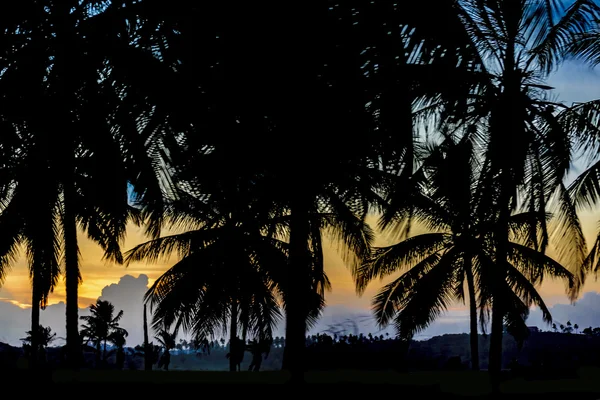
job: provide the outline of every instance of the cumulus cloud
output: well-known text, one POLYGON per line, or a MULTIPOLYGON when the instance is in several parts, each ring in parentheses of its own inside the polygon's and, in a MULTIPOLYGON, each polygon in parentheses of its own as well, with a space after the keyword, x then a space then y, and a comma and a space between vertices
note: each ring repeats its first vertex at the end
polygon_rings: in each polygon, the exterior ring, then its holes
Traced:
MULTIPOLYGON (((127 339, 127 344, 132 345, 143 343, 143 297, 148 288, 148 282, 149 280, 147 275, 141 274, 136 278, 130 275, 126 275, 121 278, 118 283, 109 285, 104 288, 99 299, 109 301, 115 306, 115 310, 123 310, 123 317, 120 322, 121 326, 128 331, 129 335, 127 339)), ((151 318, 149 314, 148 318, 151 318)))
MULTIPOLYGON (((581 329, 591 326, 596 327, 600 326, 600 293, 596 292, 586 292, 582 298, 573 304, 556 304, 549 309, 554 321, 557 325, 566 324, 568 320, 573 324, 578 324, 581 329)), ((550 325, 546 324, 542 319, 542 313, 538 310, 533 310, 527 322, 531 326, 537 326, 543 329, 549 329, 550 325)))
MULTIPOLYGON (((143 342, 143 296, 148 286, 148 276, 142 274, 137 277, 126 275, 120 278, 119 282, 105 286, 99 299, 109 301, 114 305, 116 310, 123 310, 124 316, 120 323, 129 333, 127 344, 132 347, 143 342)), ((343 327, 348 334, 352 332, 394 335, 393 327, 380 329, 370 311, 346 305, 334 305, 326 308, 321 319, 310 329, 309 334, 321 333, 336 328, 343 327)), ((582 329, 589 326, 600 327, 600 292, 586 292, 580 300, 573 304, 558 303, 549 308, 557 325, 570 320, 573 324, 577 323, 582 329)), ((21 346, 20 340, 30 328, 30 309, 20 307, 11 301, 11 295, 3 289, 0 293, 0 342, 8 343, 15 346, 21 346)), ((416 335, 415 339, 419 340, 450 333, 464 333, 469 331, 469 317, 467 309, 451 309, 439 318, 425 330, 416 335)), ((51 326, 58 337, 65 338, 65 304, 63 302, 50 306, 41 313, 41 323, 45 326, 51 326)), ((526 325, 549 329, 548 325, 543 322, 540 310, 533 309, 526 325)), ((285 320, 281 320, 274 333, 275 336, 285 336, 285 320)), ((80 316, 89 314, 89 308, 79 309, 80 316)), ((61 345, 61 339, 56 343, 61 345)))
MULTIPOLYGON (((109 285, 104 288, 99 299, 110 301, 115 307, 116 311, 123 310, 125 314, 119 324, 128 331, 127 344, 133 346, 143 341, 143 297, 148 285, 148 276, 142 274, 136 278, 130 275, 122 276, 118 283, 109 285)), ((12 303, 9 293, 3 290, 0 294, 0 341, 16 346, 21 346, 20 340, 30 328, 31 308, 24 309, 12 303)), ((50 326, 59 338, 64 338, 66 334, 65 319, 66 308, 63 302, 49 306, 40 313, 40 323, 45 326, 50 326)), ((79 308, 79 316, 89 315, 89 308, 79 308)), ((56 344, 61 344, 64 339, 58 339, 56 344)))

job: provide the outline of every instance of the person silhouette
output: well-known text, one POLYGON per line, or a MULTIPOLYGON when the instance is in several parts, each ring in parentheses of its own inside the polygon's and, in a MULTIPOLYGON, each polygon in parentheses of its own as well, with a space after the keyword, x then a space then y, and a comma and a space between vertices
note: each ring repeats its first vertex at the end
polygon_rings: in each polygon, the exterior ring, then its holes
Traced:
POLYGON ((248 371, 252 371, 257 372, 259 371, 262 363, 262 356, 263 350, 260 342, 252 340, 249 345, 248 350, 252 355, 252 360, 249 366, 248 371))
POLYGON ((232 340, 232 344, 230 353, 225 354, 227 358, 232 360, 236 366, 236 371, 241 371, 241 364, 243 360, 246 347, 243 340, 236 337, 232 340))

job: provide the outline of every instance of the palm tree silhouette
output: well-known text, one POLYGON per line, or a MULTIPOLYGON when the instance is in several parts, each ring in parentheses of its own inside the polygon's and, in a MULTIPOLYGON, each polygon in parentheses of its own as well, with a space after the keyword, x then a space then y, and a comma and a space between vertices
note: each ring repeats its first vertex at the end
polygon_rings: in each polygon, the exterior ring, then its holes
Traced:
MULTIPOLYGON (((62 243, 66 284, 66 306, 68 361, 75 368, 80 360, 78 323, 78 286, 81 280, 79 269, 77 229, 81 229, 105 250, 107 258, 117 262, 122 260, 118 245, 125 235, 125 227, 134 210, 128 205, 128 184, 137 185, 135 195, 138 200, 160 197, 160 188, 156 178, 158 167, 151 162, 145 144, 160 146, 160 140, 150 140, 156 135, 153 129, 146 129, 149 118, 139 119, 148 102, 133 102, 137 94, 131 58, 144 59, 147 72, 162 61, 134 45, 133 37, 139 34, 128 21, 139 20, 134 1, 99 3, 92 1, 67 0, 62 2, 42 1, 26 1, 7 12, 0 22, 2 30, 7 33, 6 54, 2 61, 2 113, 12 131, 10 137, 17 140, 20 174, 15 179, 19 181, 17 188, 2 199, 3 205, 27 195, 28 176, 39 177, 40 210, 47 210, 44 218, 46 237, 52 232, 55 239, 46 239, 44 247, 47 253, 52 243, 62 243)), ((33 291, 43 299, 45 288, 33 291)), ((49 285, 34 279, 34 286, 49 285)))
POLYGON ((99 300, 94 304, 90 304, 90 311, 91 315, 79 317, 87 323, 82 326, 81 336, 89 341, 92 341, 96 346, 98 360, 101 351, 102 353, 102 361, 106 363, 106 358, 107 354, 106 349, 107 341, 111 341, 111 338, 119 340, 115 335, 122 336, 123 338, 127 336, 127 331, 119 326, 119 322, 123 315, 122 310, 115 315, 115 309, 113 304, 107 301, 99 300), (101 344, 103 345, 102 351, 101 344))
MULTIPOLYGON (((302 372, 307 320, 311 309, 303 300, 319 289, 311 277, 313 266, 310 250, 321 251, 320 234, 309 222, 315 214, 324 213, 331 215, 322 230, 333 231, 333 237, 348 245, 359 258, 369 253, 370 232, 361 219, 373 204, 382 202, 374 189, 380 189, 380 167, 390 171, 411 171, 413 147, 412 101, 431 88, 434 77, 448 89, 453 79, 442 79, 441 71, 452 73, 457 66, 466 64, 455 48, 467 42, 447 32, 461 34, 452 3, 445 2, 432 8, 417 5, 420 12, 408 13, 396 4, 379 1, 359 1, 352 4, 325 2, 281 11, 283 18, 270 18, 272 11, 263 5, 242 3, 233 9, 213 4, 204 8, 186 8, 189 15, 200 15, 206 29, 200 34, 190 28, 187 14, 171 9, 167 30, 176 25, 181 37, 170 50, 173 68, 187 71, 191 87, 202 86, 202 95, 189 97, 204 99, 210 107, 197 107, 195 125, 209 128, 215 135, 204 135, 199 130, 176 139, 187 147, 205 150, 211 154, 210 170, 214 172, 229 170, 247 174, 261 188, 256 192, 277 206, 280 215, 289 215, 290 235, 289 281, 293 282, 286 296, 286 347, 284 368, 302 372), (195 62, 180 44, 200 40, 206 44, 201 63, 195 62), (410 23, 415 22, 425 29, 412 35, 410 23), (361 141, 347 140, 351 136, 362 137, 361 141), (209 18, 203 17, 198 9, 205 10, 209 18), (219 153, 222 162, 213 162, 219 153), (258 49, 253 43, 263 43, 258 49)), ((152 2, 156 20, 165 9, 152 2)), ((160 226, 161 213, 156 212, 154 226, 160 226)), ((203 177, 211 180, 213 173, 203 177)), ((183 103, 180 109, 190 109, 183 103)))
POLYGON ((123 329, 118 330, 114 330, 109 334, 108 341, 112 343, 116 348, 116 365, 118 369, 123 369, 124 364, 125 360, 125 354, 124 347, 126 343, 126 338, 128 335, 127 331, 123 329))
MULTIPOLYGON (((479 138, 484 160, 478 201, 480 210, 489 210, 487 219, 495 225, 494 237, 497 261, 490 272, 497 275, 487 296, 492 300, 492 335, 490 345, 490 371, 497 372, 501 369, 502 332, 510 301, 504 293, 508 293, 506 262, 509 252, 509 227, 511 215, 518 206, 525 204, 533 209, 544 210, 549 206, 556 207, 557 229, 561 233, 553 236, 562 242, 558 258, 573 271, 579 268, 584 258, 585 243, 577 217, 563 184, 563 179, 569 168, 570 152, 569 132, 554 110, 565 106, 548 100, 547 90, 552 89, 542 84, 548 73, 544 66, 548 59, 556 60, 571 33, 585 30, 593 20, 596 7, 592 1, 579 1, 566 8, 566 2, 477 1, 457 0, 456 4, 463 26, 479 56, 477 60, 483 60, 481 73, 471 77, 469 82, 478 81, 467 101, 471 108, 462 108, 457 114, 448 108, 445 112, 457 126, 471 125, 479 138)), ((543 238, 539 241, 532 225, 531 240, 542 251, 547 244, 546 224, 542 223, 543 238)), ((569 295, 574 298, 582 280, 578 278, 569 295)))
POLYGON ((31 366, 35 368, 38 358, 38 332, 40 309, 44 309, 48 303, 48 297, 56 285, 60 274, 61 245, 56 233, 59 228, 56 218, 56 189, 52 177, 45 171, 29 168, 37 163, 35 146, 31 146, 20 161, 13 160, 24 148, 15 151, 15 155, 5 158, 8 162, 4 166, 4 173, 1 179, 6 179, 0 183, 1 191, 0 237, 0 283, 4 280, 8 270, 15 262, 22 244, 27 257, 32 288, 31 329, 32 334, 31 359, 31 366), (45 176, 38 174, 38 172, 45 173, 45 176))
POLYGON ((38 325, 37 333, 31 330, 26 332, 27 336, 24 338, 20 339, 26 347, 26 352, 29 350, 31 362, 37 364, 39 361, 46 362, 46 349, 56 338, 56 333, 53 333, 50 327, 45 327, 41 325, 38 325), (33 346, 38 346, 35 352, 33 346))
POLYGON ((167 372, 170 364, 170 352, 176 345, 176 333, 171 333, 167 330, 161 329, 155 337, 159 345, 163 349, 163 353, 160 358, 158 368, 164 367, 167 372))
MULTIPOLYGON (((204 198, 179 192, 179 198, 171 204, 174 217, 173 222, 181 226, 197 228, 183 233, 166 236, 143 243, 128 251, 126 255, 126 263, 145 260, 152 262, 176 252, 180 259, 176 264, 155 281, 145 297, 153 309, 153 325, 155 329, 174 326, 175 331, 191 332, 197 339, 212 336, 229 324, 230 340, 238 337, 238 327, 242 327, 244 339, 248 331, 258 337, 269 337, 280 316, 278 297, 282 294, 281 266, 287 262, 286 243, 278 239, 266 235, 270 224, 260 221, 260 217, 248 208, 244 217, 240 208, 228 208, 229 197, 227 191, 213 194, 208 202, 204 198)), ((239 192, 236 201, 243 202, 244 193, 239 192)), ((233 358, 229 358, 233 371, 234 365, 233 358)))
MULTIPOLYGON (((407 202, 407 210, 394 209, 399 227, 413 219, 433 231, 408 238, 392 246, 375 249, 372 258, 355 272, 359 293, 363 292, 369 282, 378 277, 382 278, 401 270, 408 271, 379 291, 372 302, 379 325, 384 326, 393 318, 400 337, 408 339, 426 327, 445 310, 452 301, 465 300, 464 286, 468 291, 470 316, 472 368, 478 370, 477 302, 482 311, 481 322, 485 330, 485 309, 491 306, 480 293, 487 293, 491 284, 486 268, 493 263, 493 248, 488 225, 478 220, 478 211, 475 207, 478 171, 474 162, 471 138, 467 134, 456 144, 451 137, 431 151, 422 168, 421 193, 414 193, 407 202)), ((523 318, 532 304, 538 305, 547 321, 551 321, 551 315, 534 286, 541 283, 543 275, 566 279, 572 285, 573 277, 571 273, 555 261, 527 245, 527 235, 523 236, 531 222, 547 216, 538 212, 525 212, 511 216, 511 237, 509 259, 510 291, 503 295, 510 300, 511 307, 506 309, 510 332, 521 340, 528 331, 523 318)), ((392 228, 402 232, 397 226, 392 228)))

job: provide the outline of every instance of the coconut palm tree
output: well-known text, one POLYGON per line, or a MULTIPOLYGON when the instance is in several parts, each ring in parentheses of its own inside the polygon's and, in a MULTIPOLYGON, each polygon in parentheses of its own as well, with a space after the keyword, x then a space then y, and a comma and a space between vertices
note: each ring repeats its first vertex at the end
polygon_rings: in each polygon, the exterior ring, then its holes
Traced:
MULTIPOLYGON (((45 232, 53 231, 55 238, 45 243, 62 243, 67 297, 67 345, 71 365, 76 366, 79 359, 77 288, 81 280, 78 257, 77 230, 82 229, 105 249, 107 258, 121 262, 119 247, 132 211, 128 203, 128 183, 138 184, 136 194, 141 197, 160 192, 156 180, 156 167, 151 164, 144 143, 159 145, 159 141, 148 140, 154 133, 139 130, 147 126, 147 119, 137 125, 136 120, 146 103, 131 105, 132 81, 127 79, 135 74, 123 60, 131 49, 133 53, 131 26, 125 20, 136 20, 124 11, 131 2, 73 1, 60 2, 46 1, 25 1, 4 14, 0 23, 7 40, 7 51, 0 79, 5 127, 18 137, 19 165, 27 171, 15 178, 20 183, 3 200, 3 204, 26 195, 32 188, 28 189, 23 175, 43 177, 48 214, 44 220, 49 224, 58 221, 58 225, 46 227, 45 232)), ((161 62, 150 54, 145 57, 147 71, 161 62)))
POLYGON ((170 350, 174 349, 176 344, 175 340, 176 336, 176 333, 171 333, 167 330, 161 329, 155 337, 158 342, 159 349, 161 346, 163 350, 163 354, 160 358, 158 368, 164 367, 164 369, 168 371, 168 369, 170 362, 170 350))
POLYGON ((82 336, 95 343, 97 351, 100 354, 100 345, 103 344, 102 355, 102 360, 106 362, 106 346, 108 342, 113 334, 127 336, 127 331, 119 326, 119 322, 123 315, 122 309, 115 316, 115 309, 113 304, 107 301, 102 300, 98 300, 95 304, 90 304, 90 311, 91 315, 81 317, 81 319, 87 323, 82 326, 82 336))
POLYGON ((284 242, 264 235, 265 227, 255 221, 238 221, 236 215, 225 211, 227 198, 220 197, 214 204, 217 220, 206 218, 209 207, 196 197, 188 196, 176 206, 189 218, 185 223, 189 226, 196 225, 197 229, 178 234, 158 238, 137 246, 128 252, 126 258, 127 263, 142 260, 152 262, 176 252, 181 260, 155 281, 145 296, 154 310, 153 325, 155 329, 175 327, 174 334, 181 329, 199 338, 213 336, 229 324, 232 341, 238 337, 238 327, 242 327, 244 337, 248 329, 254 336, 269 336, 280 317, 279 306, 277 296, 281 294, 281 266, 287 261, 284 242))
POLYGON ((53 333, 51 327, 43 327, 42 325, 38 325, 37 333, 32 330, 26 332, 27 336, 24 338, 20 339, 29 350, 31 362, 37 363, 40 361, 45 362, 46 358, 45 354, 48 346, 56 339, 56 333, 53 333), (38 348, 34 350, 33 346, 37 346, 38 348))
POLYGON ((115 330, 109 334, 108 341, 112 343, 116 348, 116 365, 118 369, 123 369, 124 364, 125 360, 125 354, 124 347, 126 343, 126 337, 128 336, 128 332, 122 328, 121 330, 115 330))
MULTIPOLYGON (((401 199, 407 209, 389 208, 393 215, 383 215, 380 222, 383 227, 402 233, 402 226, 410 224, 414 219, 435 232, 411 237, 392 246, 374 249, 373 256, 354 272, 358 293, 362 294, 373 278, 383 278, 400 270, 408 270, 399 279, 383 288, 373 300, 373 306, 379 324, 386 326, 394 315, 399 337, 409 338, 420 330, 426 328, 445 308, 450 300, 465 300, 464 286, 466 281, 469 300, 471 363, 473 370, 479 370, 477 298, 473 269, 473 260, 477 238, 476 228, 477 223, 473 197, 476 184, 476 160, 473 154, 472 137, 466 135, 456 144, 453 137, 449 137, 441 144, 432 148, 419 171, 414 176, 416 190, 408 200, 401 199), (414 274, 420 266, 424 266, 428 257, 433 261, 427 273, 422 273, 417 281, 414 274), (453 270, 437 273, 439 267, 453 270), (426 294, 432 296, 424 307, 426 294), (436 303, 436 294, 443 300, 436 303), (419 285, 419 292, 415 291, 414 285, 419 285), (415 315, 411 315, 411 310, 415 310, 415 315)), ((393 205, 399 201, 392 199, 393 205)))
MULTIPOLYGON (((582 263, 585 245, 576 214, 562 182, 571 161, 570 133, 560 119, 556 110, 566 106, 551 100, 544 81, 548 74, 546 63, 556 58, 572 33, 585 31, 595 16, 597 8, 593 1, 580 0, 571 4, 564 1, 498 1, 458 0, 456 5, 464 30, 468 33, 473 48, 478 52, 483 63, 478 77, 480 84, 472 87, 467 102, 468 106, 457 113, 450 108, 445 109, 443 115, 454 124, 473 127, 481 139, 480 144, 483 150, 483 159, 477 204, 478 210, 486 210, 487 217, 481 216, 495 226, 495 265, 491 270, 490 292, 484 295, 492 304, 492 335, 490 347, 490 371, 497 372, 501 367, 502 331, 510 304, 508 276, 510 246, 509 231, 511 216, 519 206, 544 212, 551 205, 557 218, 555 226, 563 240, 559 260, 573 271, 582 263)), ((534 228, 530 233, 531 241, 541 250, 545 249, 548 235, 545 223, 542 223, 542 240, 537 240, 534 228)), ((579 278, 570 293, 573 299, 581 283, 579 278)))
MULTIPOLYGON (((189 7, 187 16, 174 8, 169 11, 170 18, 160 28, 177 26, 178 37, 164 35, 165 42, 174 44, 170 49, 173 68, 185 69, 193 86, 201 86, 203 94, 192 98, 206 99, 209 107, 200 107, 203 116, 193 123, 197 128, 177 140, 193 148, 210 150, 212 157, 221 153, 221 164, 211 164, 211 171, 231 170, 249 172, 265 198, 277 205, 280 215, 290 215, 290 255, 288 264, 290 287, 286 304, 287 335, 284 368, 302 371, 308 309, 303 300, 315 289, 309 276, 312 266, 309 248, 313 237, 309 221, 316 213, 330 214, 328 230, 335 231, 334 237, 346 243, 359 258, 368 253, 368 236, 362 236, 366 225, 358 218, 366 214, 371 204, 382 202, 373 190, 381 183, 380 167, 396 172, 402 170, 411 172, 413 146, 412 101, 438 83, 437 90, 458 97, 450 88, 452 79, 441 79, 469 63, 460 53, 469 50, 464 46, 457 50, 464 34, 450 2, 430 8, 420 5, 411 14, 394 2, 365 0, 348 2, 327 1, 299 7, 288 3, 275 10, 263 4, 241 2, 234 7, 211 4, 199 14, 200 7, 189 7), (197 64, 181 44, 195 42, 204 43, 203 64, 197 64), (203 32, 189 28, 196 15, 203 21, 203 32), (281 13, 282 18, 270 18, 274 11, 281 13), (425 29, 414 32, 412 22, 425 29), (202 132, 214 132, 209 138, 202 132), (346 139, 361 136, 360 141, 346 139), (253 43, 263 43, 258 49, 253 43)), ((145 2, 154 6, 155 21, 164 10, 164 2, 145 2)), ((162 217, 157 213, 153 227, 159 226, 162 217)))
MULTIPOLYGON (((369 282, 378 277, 382 278, 401 271, 407 271, 386 286, 373 298, 373 306, 378 323, 384 327, 393 319, 400 337, 408 339, 428 326, 454 301, 465 301, 465 285, 469 296, 471 351, 472 369, 479 369, 478 351, 477 308, 482 309, 482 326, 485 330, 484 310, 492 305, 480 293, 486 293, 490 284, 487 268, 494 263, 494 245, 488 225, 481 221, 475 205, 478 173, 474 160, 471 137, 465 134, 457 144, 450 137, 434 149, 424 162, 420 193, 415 193, 407 203, 407 213, 396 213, 396 223, 401 226, 409 219, 415 220, 431 231, 413 236, 393 245, 375 249, 372 257, 355 272, 359 293, 363 292, 369 282)), ((528 333, 524 320, 531 305, 536 305, 542 310, 545 321, 551 322, 551 316, 536 288, 545 276, 565 279, 571 287, 574 279, 571 273, 557 262, 528 244, 528 230, 531 224, 539 225, 538 220, 546 217, 545 213, 527 211, 511 216, 511 235, 508 278, 510 292, 502 294, 511 302, 506 317, 509 332, 519 339, 528 333)))
MULTIPOLYGON (((47 306, 49 294, 53 291, 60 274, 61 243, 56 234, 59 229, 56 216, 57 202, 56 196, 57 190, 56 183, 46 170, 34 176, 29 166, 36 163, 34 149, 19 162, 8 162, 3 171, 4 182, 0 183, 6 195, 0 201, 0 252, 0 277, 2 278, 15 261, 22 244, 27 257, 32 285, 31 331, 32 333, 31 366, 36 367, 38 346, 37 329, 39 325, 40 310, 47 306)), ((18 150, 15 154, 24 155, 18 150)), ((4 159, 9 160, 14 157, 4 159)))

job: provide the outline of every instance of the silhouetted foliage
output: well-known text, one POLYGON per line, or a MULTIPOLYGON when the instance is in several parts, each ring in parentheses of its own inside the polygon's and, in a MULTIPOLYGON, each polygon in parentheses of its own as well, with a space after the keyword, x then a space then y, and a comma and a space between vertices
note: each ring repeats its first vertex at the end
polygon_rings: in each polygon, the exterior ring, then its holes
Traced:
POLYGON ((82 316, 81 320, 87 322, 82 326, 81 335, 86 344, 91 342, 95 345, 98 363, 102 354, 102 362, 106 364, 107 354, 107 342, 112 341, 117 342, 117 348, 121 342, 121 349, 125 343, 125 338, 128 334, 127 331, 119 326, 119 321, 123 316, 123 310, 114 315, 115 310, 113 304, 107 301, 99 300, 94 304, 90 304, 90 311, 91 315, 87 316, 82 316))

